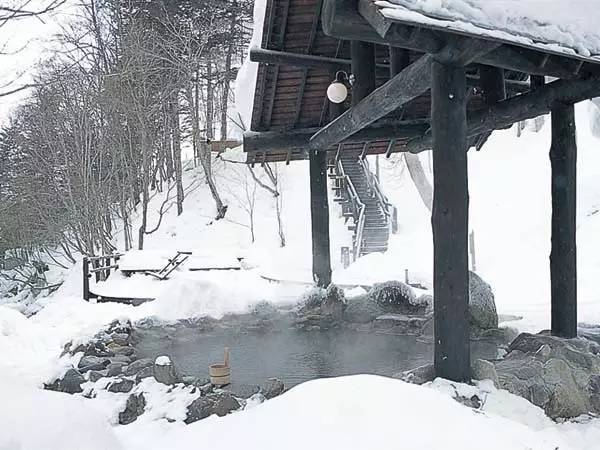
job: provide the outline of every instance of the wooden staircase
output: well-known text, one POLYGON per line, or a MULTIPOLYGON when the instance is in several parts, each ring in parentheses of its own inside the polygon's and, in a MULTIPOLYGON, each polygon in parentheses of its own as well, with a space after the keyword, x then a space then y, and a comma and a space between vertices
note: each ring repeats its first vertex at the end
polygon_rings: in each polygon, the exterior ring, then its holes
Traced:
POLYGON ((335 201, 341 203, 345 220, 353 219, 348 228, 353 232, 353 243, 352 254, 354 260, 363 255, 379 252, 385 252, 388 248, 390 234, 396 229, 396 209, 386 198, 376 177, 369 169, 367 161, 361 159, 355 154, 339 156, 336 163, 332 167, 332 176, 335 180, 334 187, 336 195, 335 201))

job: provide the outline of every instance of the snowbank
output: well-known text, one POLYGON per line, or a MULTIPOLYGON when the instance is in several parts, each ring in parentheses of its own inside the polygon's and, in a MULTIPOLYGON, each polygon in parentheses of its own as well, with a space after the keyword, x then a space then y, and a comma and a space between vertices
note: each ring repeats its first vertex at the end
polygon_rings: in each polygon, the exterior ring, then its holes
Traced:
POLYGON ((0 396, 2 403, 0 410, 0 450, 119 450, 124 449, 119 442, 112 428, 103 416, 90 407, 89 400, 76 396, 69 396, 64 394, 25 387, 17 380, 2 374, 0 378, 0 396))
POLYGON ((198 443, 218 443, 221 450, 256 449, 322 450, 339 449, 349 450, 358 449, 396 450, 402 448, 413 450, 445 449, 450 450, 534 450, 570 450, 556 430, 540 427, 535 429, 492 412, 476 411, 454 401, 444 390, 410 385, 398 380, 369 375, 355 376, 311 381, 297 386, 283 395, 251 409, 229 415, 220 419, 214 416, 188 426, 178 424, 135 424, 116 430, 126 448, 133 450, 139 449, 190 448, 198 443))

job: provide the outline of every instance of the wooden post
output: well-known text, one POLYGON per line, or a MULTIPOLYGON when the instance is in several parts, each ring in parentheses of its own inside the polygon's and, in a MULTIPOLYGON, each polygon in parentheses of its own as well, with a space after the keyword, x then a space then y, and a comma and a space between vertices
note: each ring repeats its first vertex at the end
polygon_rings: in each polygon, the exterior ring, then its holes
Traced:
POLYGON ((84 257, 82 262, 83 264, 83 297, 85 301, 89 301, 90 297, 89 282, 90 275, 89 270, 89 259, 86 257, 84 257))
POLYGON ((410 64, 410 60, 409 51, 401 48, 390 46, 389 50, 390 56, 390 78, 396 75, 406 68, 410 64))
POLYGON ((573 338, 577 336, 577 267, 576 244, 576 168, 577 152, 574 104, 554 106, 551 113, 552 133, 552 141, 550 153, 552 172, 552 229, 550 263, 551 279, 551 329, 553 335, 568 338, 573 338))
POLYGON ((433 142, 434 193, 432 219, 434 250, 434 324, 435 342, 434 361, 436 376, 459 382, 470 381, 470 353, 468 308, 469 298, 468 254, 468 208, 469 204, 467 162, 466 79, 464 67, 447 65, 434 61, 432 65, 432 98, 431 111, 433 142))
POLYGON ((331 282, 331 272, 330 249, 329 226, 328 194, 327 177, 327 151, 320 151, 310 150, 309 155, 310 177, 311 213, 312 245, 313 271, 313 278, 318 287, 327 288, 331 282))
POLYGON ((351 41, 351 61, 352 73, 354 77, 354 83, 352 87, 352 104, 353 106, 360 102, 363 98, 367 97, 371 92, 375 90, 376 84, 375 61, 375 48, 374 44, 360 41, 351 41))

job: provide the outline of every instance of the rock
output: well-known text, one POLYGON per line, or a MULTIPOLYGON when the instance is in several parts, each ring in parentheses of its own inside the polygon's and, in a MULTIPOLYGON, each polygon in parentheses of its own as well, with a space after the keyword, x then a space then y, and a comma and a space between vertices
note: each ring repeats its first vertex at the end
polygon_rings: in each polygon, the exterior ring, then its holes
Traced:
POLYGON ((241 407, 238 401, 230 394, 226 392, 223 392, 218 394, 213 393, 206 396, 202 396, 192 402, 188 407, 185 423, 188 424, 201 420, 215 414, 221 417, 241 407))
POLYGON ((114 333, 110 335, 111 340, 116 344, 123 346, 129 346, 130 340, 130 338, 129 334, 125 333, 114 333))
POLYGON ((130 376, 136 375, 140 371, 148 367, 152 367, 154 363, 153 359, 147 358, 143 358, 138 360, 137 360, 128 365, 124 372, 125 375, 130 376))
POLYGON ((117 363, 112 363, 107 366, 108 376, 109 377, 113 377, 121 374, 124 367, 128 366, 124 363, 119 362, 117 363))
POLYGON ((493 293, 491 287, 476 274, 473 272, 469 272, 469 290, 470 294, 469 305, 469 312, 471 328, 475 328, 481 330, 493 329, 498 327, 498 317, 493 293))
POLYGON ((83 356, 78 364, 78 368, 82 374, 91 370, 102 370, 106 368, 110 364, 110 360, 104 357, 90 356, 83 356))
POLYGON ((406 371, 393 375, 393 378, 397 378, 409 383, 414 384, 421 385, 434 380, 435 378, 435 369, 433 364, 427 364, 408 371, 406 371))
POLYGON ((134 348, 129 346, 123 346, 115 344, 109 344, 109 347, 114 354, 117 355, 122 355, 126 356, 131 357, 135 352, 134 348))
POLYGON ((108 376, 108 370, 103 370, 97 371, 93 370, 88 372, 88 377, 89 381, 93 382, 97 382, 100 379, 108 376))
POLYGON ((325 292, 324 289, 315 287, 306 291, 302 296, 300 300, 300 309, 301 313, 320 308, 321 305, 325 296, 325 292))
POLYGON ((283 382, 276 378, 271 378, 266 381, 266 383, 261 387, 260 391, 266 399, 270 399, 280 395, 284 392, 285 387, 283 382))
POLYGON ((159 356, 155 361, 153 368, 153 372, 155 379, 159 382, 167 385, 171 385, 176 384, 182 382, 182 379, 177 369, 169 357, 165 356, 159 356))
POLYGON ((188 406, 187 413, 185 421, 186 425, 208 417, 212 414, 214 402, 207 397, 203 396, 195 400, 188 406))
POLYGON ((354 323, 367 323, 372 321, 379 316, 385 314, 385 311, 376 302, 372 300, 370 296, 365 294, 353 297, 347 299, 347 304, 344 313, 344 320, 354 323))
POLYGON ((152 365, 139 370, 135 376, 136 383, 138 383, 144 379, 145 378, 153 377, 154 373, 152 365))
POLYGON ((213 408, 213 413, 218 415, 219 417, 223 417, 231 412, 240 408, 241 406, 239 402, 230 394, 226 392, 219 394, 211 394, 208 398, 214 398, 215 402, 213 408))
POLYGON ((128 320, 121 321, 119 320, 115 320, 109 325, 108 330, 108 334, 117 333, 122 333, 130 335, 133 328, 131 322, 128 320))
POLYGON ((131 394, 128 398, 126 404, 125 410, 119 413, 119 424, 124 425, 130 424, 136 420, 140 416, 144 413, 146 402, 144 395, 140 393, 141 394, 131 394))
POLYGON ((433 309, 433 296, 430 294, 422 294, 417 298, 416 303, 422 305, 426 305, 427 312, 428 311, 432 311, 433 309))
POLYGON ((247 399, 260 392, 260 387, 255 385, 249 385, 243 384, 241 385, 235 384, 227 386, 226 391, 232 394, 235 398, 247 399))
POLYGON ((374 328, 377 330, 385 330, 391 333, 397 334, 420 335, 424 327, 430 319, 430 317, 426 316, 421 317, 409 316, 398 314, 385 314, 376 318, 374 322, 374 328))
POLYGON ((344 292, 342 289, 331 283, 326 290, 325 295, 320 307, 322 314, 329 315, 336 320, 341 320, 344 311, 346 307, 346 302, 344 292))
POLYGON ((135 384, 133 380, 127 379, 119 379, 110 383, 107 389, 109 392, 116 393, 126 393, 130 392, 133 388, 135 384))
POLYGON ((110 362, 113 363, 123 363, 127 365, 129 365, 132 361, 132 360, 129 356, 121 355, 116 355, 114 356, 109 358, 110 362))
MULTIPOLYGON (((84 356, 109 357, 115 354, 106 346, 104 342, 98 341, 91 341, 83 346, 84 356)), ((80 348, 76 349, 79 350, 80 348)))
POLYGON ((279 311, 277 309, 272 303, 265 301, 261 301, 253 306, 250 313, 253 315, 260 317, 269 317, 277 315, 279 311))
POLYGON ((504 359, 495 364, 500 387, 525 398, 545 410, 546 414, 553 418, 570 418, 585 414, 600 414, 598 392, 598 376, 600 372, 600 359, 598 345, 585 339, 565 339, 542 334, 533 335, 524 333, 517 337, 509 347, 508 352, 504 359))
POLYGON ((80 393, 84 390, 80 387, 85 381, 84 377, 77 370, 73 369, 69 369, 65 374, 58 382, 56 387, 58 391, 70 394, 80 393))
POLYGON ((477 359, 472 361, 471 368, 471 375, 472 379, 479 381, 484 380, 491 380, 496 388, 500 388, 500 384, 496 370, 496 369, 493 363, 482 359, 477 359))
POLYGON ((368 294, 371 299, 380 306, 385 313, 404 314, 408 315, 423 314, 427 311, 427 305, 417 303, 417 299, 413 290, 410 286, 398 281, 389 281, 382 283, 377 283, 371 289, 368 294))

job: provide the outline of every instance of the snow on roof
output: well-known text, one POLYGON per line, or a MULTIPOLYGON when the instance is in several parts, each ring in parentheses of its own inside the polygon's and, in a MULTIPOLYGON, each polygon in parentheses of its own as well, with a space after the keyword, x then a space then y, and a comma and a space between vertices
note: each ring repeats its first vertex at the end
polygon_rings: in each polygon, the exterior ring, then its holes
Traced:
POLYGON ((600 11, 597 0, 371 0, 380 8, 380 12, 388 19, 405 23, 417 24, 432 28, 442 28, 451 31, 500 40, 504 42, 537 49, 545 52, 561 54, 600 61, 600 11))

